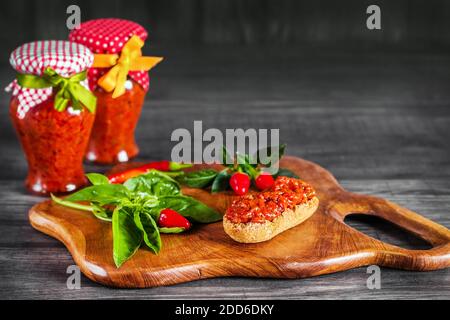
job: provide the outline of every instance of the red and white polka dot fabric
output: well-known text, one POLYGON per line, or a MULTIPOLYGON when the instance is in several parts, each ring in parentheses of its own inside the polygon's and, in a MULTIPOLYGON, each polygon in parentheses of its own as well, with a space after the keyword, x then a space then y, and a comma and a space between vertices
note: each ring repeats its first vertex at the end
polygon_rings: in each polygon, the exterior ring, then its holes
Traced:
MULTIPOLYGON (((69 40, 75 42, 82 44, 88 47, 92 52, 100 54, 119 54, 127 41, 135 34, 144 41, 147 39, 148 33, 142 26, 134 22, 126 20, 113 18, 100 19, 92 20, 82 23, 79 28, 72 31, 69 36, 69 40)), ((128 76, 139 84, 147 91, 149 87, 149 76, 147 71, 129 71, 128 76)), ((110 69, 102 68, 92 68, 88 70, 89 85, 92 91, 97 88, 98 79, 110 69)))
MULTIPOLYGON (((94 58, 93 53, 85 46, 67 41, 49 40, 51 41, 38 41, 25 44, 19 47, 13 51, 10 57, 10 65, 19 73, 41 76, 46 68, 50 67, 54 70, 61 76, 68 77, 81 72, 87 69, 92 65, 94 58)), ((22 88, 15 79, 5 90, 11 92, 13 96, 17 97, 19 104, 17 114, 19 118, 24 118, 27 111, 31 108, 45 101, 52 95, 53 89, 51 88, 38 89, 22 88)), ((87 81, 84 81, 83 85, 87 87, 87 81)))

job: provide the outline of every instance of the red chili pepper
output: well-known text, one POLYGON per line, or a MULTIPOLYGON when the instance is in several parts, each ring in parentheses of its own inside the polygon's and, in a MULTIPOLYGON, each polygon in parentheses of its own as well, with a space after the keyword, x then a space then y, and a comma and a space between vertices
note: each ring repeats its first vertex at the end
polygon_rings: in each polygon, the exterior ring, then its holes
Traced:
POLYGON ((161 171, 176 171, 187 168, 192 167, 192 164, 183 164, 175 162, 167 161, 159 161, 157 162, 153 162, 143 165, 139 167, 128 170, 114 174, 108 175, 109 182, 113 184, 118 184, 122 183, 131 178, 144 174, 150 170, 155 169, 161 171))
POLYGON ((171 228, 185 228, 183 229, 188 230, 191 228, 191 224, 188 219, 184 217, 179 213, 171 209, 167 208, 168 209, 163 209, 160 213, 160 215, 158 221, 158 226, 160 227, 171 228))
POLYGON ((261 190, 265 190, 271 188, 274 183, 274 179, 272 175, 268 173, 262 172, 264 173, 260 173, 255 180, 255 184, 258 189, 261 190))
POLYGON ((108 175, 108 179, 111 184, 120 184, 131 178, 138 176, 147 172, 148 172, 148 169, 144 169, 136 168, 114 174, 108 175))
POLYGON ((229 182, 232 189, 237 195, 244 195, 248 192, 250 185, 250 179, 248 175, 244 173, 238 172, 232 175, 229 182))

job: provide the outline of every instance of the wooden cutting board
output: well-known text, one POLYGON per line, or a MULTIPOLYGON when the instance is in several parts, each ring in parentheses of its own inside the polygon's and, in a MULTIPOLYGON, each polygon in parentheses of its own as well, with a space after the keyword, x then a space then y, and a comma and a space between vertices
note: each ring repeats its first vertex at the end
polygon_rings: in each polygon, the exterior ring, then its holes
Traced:
MULTIPOLYGON (((292 170, 316 189, 321 205, 313 216, 301 224, 264 243, 252 244, 238 244, 225 234, 221 222, 207 225, 196 225, 189 233, 176 235, 162 235, 163 248, 160 254, 156 255, 145 249, 141 249, 119 269, 115 267, 112 256, 112 237, 111 224, 97 219, 88 213, 70 209, 45 201, 33 207, 28 214, 33 227, 61 241, 68 249, 83 273, 92 280, 108 286, 119 287, 140 288, 174 284, 206 278, 236 276, 282 278, 300 278, 330 273, 373 264, 400 269, 424 271, 450 267, 450 230, 415 213, 383 199, 351 193, 344 190, 330 173, 318 165, 298 158, 284 156, 279 166, 292 170), (376 240, 346 225, 343 221, 345 216, 353 213, 358 213, 377 216, 394 223, 429 242, 434 247, 429 250, 408 250, 376 240)), ((230 194, 212 195, 207 191, 187 188, 182 191, 223 212, 234 197, 230 194)), ((133 164, 119 166, 116 171, 133 164)))

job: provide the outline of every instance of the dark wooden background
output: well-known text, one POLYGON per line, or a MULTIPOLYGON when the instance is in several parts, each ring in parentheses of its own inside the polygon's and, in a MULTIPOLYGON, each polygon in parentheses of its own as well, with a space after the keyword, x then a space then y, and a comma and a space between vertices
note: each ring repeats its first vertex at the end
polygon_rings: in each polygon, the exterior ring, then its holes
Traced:
POLYGON ((181 50, 187 46, 209 44, 258 45, 276 46, 280 44, 297 44, 305 47, 316 46, 324 46, 377 48, 387 46, 402 46, 428 48, 448 48, 450 40, 450 18, 450 2, 445 0, 346 0, 342 1, 322 0, 307 1, 297 0, 126 0, 16 0, 0 2, 0 33, 1 57, 3 61, 6 54, 16 46, 24 42, 39 39, 66 39, 67 31, 65 26, 67 5, 78 4, 82 12, 82 20, 104 17, 121 17, 139 22, 149 29, 151 44, 176 45, 181 50), (382 9, 382 20, 383 32, 368 32, 365 27, 366 9, 369 4, 378 4, 382 9))
MULTIPOLYGON (((145 51, 165 56, 166 60, 151 72, 151 86, 137 132, 137 138, 142 150, 139 160, 168 159, 171 150, 170 133, 177 128, 192 128, 194 120, 203 120, 204 128, 280 128, 281 141, 288 143, 288 153, 314 161, 329 169, 345 187, 352 191, 381 196, 407 207, 450 228, 450 2, 445 0, 417 1, 222 1, 218 0, 122 1, 0 1, 0 83, 3 87, 15 76, 7 62, 9 52, 24 41, 46 38, 65 38, 65 7, 76 2, 82 7, 82 19, 112 16, 129 18, 140 22, 150 30, 150 40, 145 51), (382 7, 382 31, 368 31, 365 26, 365 8, 374 2, 382 7)), ((57 241, 32 229, 27 220, 27 209, 42 199, 27 194, 22 185, 28 168, 8 116, 9 95, 2 93, 0 99, 0 298, 82 298, 237 298, 309 298, 377 299, 390 298, 437 299, 450 298, 450 270, 423 273, 382 269, 382 290, 368 290, 366 268, 303 280, 246 279, 238 278, 204 280, 175 286, 141 290, 116 290, 102 287, 82 277, 80 290, 68 290, 66 268, 74 262, 64 246, 57 241)), ((366 219, 352 219, 349 223, 377 239, 411 248, 426 248, 423 242, 389 225, 366 219)), ((108 169, 86 165, 87 171, 108 169)))

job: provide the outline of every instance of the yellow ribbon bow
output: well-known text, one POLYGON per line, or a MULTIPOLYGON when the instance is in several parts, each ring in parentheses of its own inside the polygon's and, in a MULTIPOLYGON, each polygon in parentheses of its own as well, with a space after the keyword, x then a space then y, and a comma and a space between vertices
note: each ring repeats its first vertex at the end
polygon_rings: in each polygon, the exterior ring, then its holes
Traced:
POLYGON ((110 92, 114 91, 111 98, 117 98, 125 93, 125 84, 127 77, 129 71, 148 71, 164 59, 160 57, 141 56, 143 55, 141 49, 145 43, 138 36, 133 35, 124 46, 120 55, 116 54, 95 54, 94 59, 93 68, 112 68, 98 80, 98 85, 106 91, 110 92))

